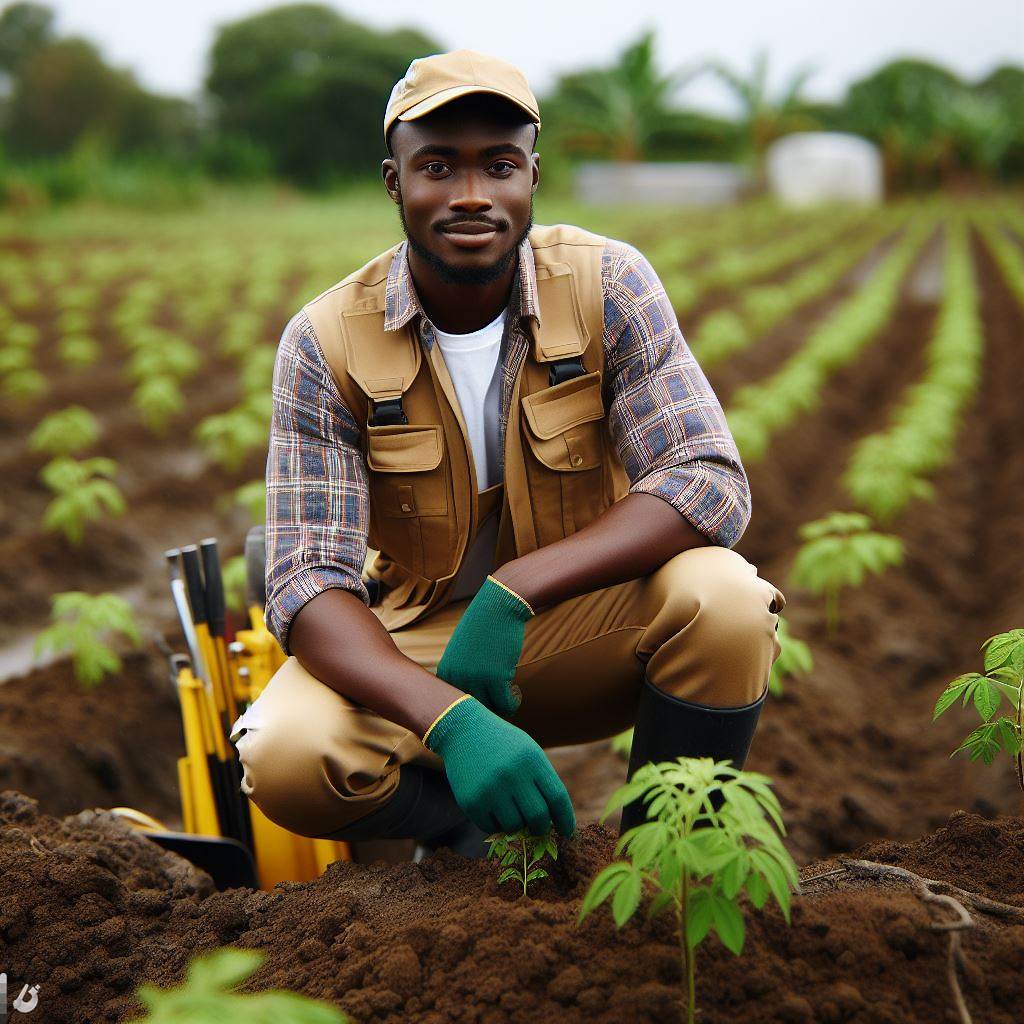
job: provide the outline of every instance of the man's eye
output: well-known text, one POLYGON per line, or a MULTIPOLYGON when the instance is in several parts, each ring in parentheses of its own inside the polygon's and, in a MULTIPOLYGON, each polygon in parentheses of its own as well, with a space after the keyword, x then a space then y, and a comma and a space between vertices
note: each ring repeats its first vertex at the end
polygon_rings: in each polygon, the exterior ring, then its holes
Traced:
POLYGON ((499 160, 492 167, 492 169, 500 173, 509 173, 515 170, 516 166, 513 162, 506 160, 499 160))
POLYGON ((438 161, 434 161, 427 164, 424 169, 428 171, 428 173, 435 174, 443 174, 447 169, 446 165, 438 161))

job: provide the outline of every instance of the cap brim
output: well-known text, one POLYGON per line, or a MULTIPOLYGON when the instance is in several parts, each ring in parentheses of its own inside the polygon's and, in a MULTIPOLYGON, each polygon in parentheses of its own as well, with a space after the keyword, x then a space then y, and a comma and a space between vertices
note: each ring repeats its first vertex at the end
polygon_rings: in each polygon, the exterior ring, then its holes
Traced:
POLYGON ((482 93, 496 95, 508 101, 520 109, 539 127, 541 122, 537 111, 531 109, 506 92, 492 88, 473 85, 463 85, 444 90, 416 104, 397 116, 395 120, 410 121, 426 115, 457 98, 474 93, 482 93))

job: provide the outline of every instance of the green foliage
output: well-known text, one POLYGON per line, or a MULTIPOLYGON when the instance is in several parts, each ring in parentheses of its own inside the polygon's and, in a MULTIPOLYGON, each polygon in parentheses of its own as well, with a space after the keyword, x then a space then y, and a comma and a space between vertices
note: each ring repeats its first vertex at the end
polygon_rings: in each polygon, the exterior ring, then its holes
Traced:
POLYGON ((74 454, 94 444, 100 433, 99 425, 94 415, 81 405, 71 405, 62 410, 49 414, 40 421, 29 437, 28 446, 30 450, 45 453, 53 456, 74 454))
POLYGON ((629 859, 614 862, 597 875, 584 898, 579 915, 580 921, 609 899, 616 927, 622 927, 639 910, 646 888, 654 893, 647 912, 649 917, 669 909, 675 913, 687 987, 688 1021, 695 1020, 694 950, 713 929, 730 952, 740 955, 745 939, 745 922, 738 903, 743 890, 758 910, 773 896, 789 923, 791 891, 799 891, 798 870, 780 838, 785 832, 780 807, 766 776, 733 768, 730 762, 679 757, 676 761, 643 765, 610 799, 602 820, 616 809, 639 799, 646 805, 648 821, 622 834, 614 850, 629 859))
POLYGON ((1018 784, 1024 789, 1024 764, 1021 759, 1024 737, 1024 629, 1014 629, 988 638, 981 647, 984 652, 984 673, 973 672, 964 674, 951 681, 937 700, 933 715, 933 722, 959 700, 963 709, 970 702, 981 720, 981 724, 969 734, 951 756, 963 752, 973 761, 981 760, 989 766, 1002 751, 1016 760, 1018 784), (1004 700, 1009 704, 1013 717, 995 717, 1004 700))
POLYGON ((253 524, 261 524, 265 522, 266 516, 266 484, 264 479, 256 479, 235 489, 230 496, 229 504, 243 508, 253 524))
POLYGON ((106 674, 120 671, 121 660, 106 641, 118 635, 128 638, 136 648, 142 641, 132 608, 123 598, 111 593, 92 595, 81 592, 63 592, 52 597, 52 625, 37 637, 34 648, 36 656, 48 649, 58 654, 71 653, 75 677, 84 688, 92 688, 98 685, 106 674))
POLYGON ((226 560, 222 570, 222 578, 225 594, 226 606, 231 610, 244 615, 247 605, 248 581, 246 561, 244 555, 239 555, 226 560))
POLYGON ((814 329, 805 342, 778 370, 766 379, 738 388, 727 412, 728 423, 745 461, 756 461, 765 455, 773 436, 796 420, 799 415, 812 411, 820 404, 825 384, 836 371, 852 362, 888 321, 899 298, 901 283, 917 253, 934 227, 934 214, 929 212, 916 219, 874 272, 868 283, 830 314, 825 321, 814 329))
POLYGON ((803 68, 793 72, 777 96, 771 94, 768 84, 769 57, 767 51, 761 51, 754 57, 750 75, 745 77, 718 60, 707 61, 704 68, 714 74, 732 91, 740 106, 740 130, 747 155, 759 157, 774 140, 790 132, 812 130, 820 126, 802 101, 801 94, 804 86, 813 73, 813 68, 803 68))
POLYGON ((630 728, 622 732, 611 738, 610 743, 610 747, 613 752, 627 761, 630 757, 634 733, 634 729, 630 728))
POLYGON ((73 369, 84 369, 95 364, 99 357, 101 352, 99 343, 91 336, 75 334, 61 338, 57 347, 58 356, 64 364, 73 369))
POLYGON ((948 225, 947 234, 944 296, 936 328, 927 352, 927 368, 920 380, 906 390, 894 412, 889 427, 860 441, 841 480, 855 502, 883 522, 894 518, 913 498, 931 498, 933 489, 927 479, 952 458, 958 430, 963 421, 963 410, 978 390, 984 346, 984 333, 980 313, 978 291, 973 277, 966 225, 959 217, 948 225))
POLYGON ((815 594, 825 594, 828 631, 833 636, 838 626, 839 592, 845 586, 860 586, 868 573, 881 574, 886 568, 902 564, 904 552, 902 541, 897 537, 871 531, 871 519, 858 512, 833 512, 823 518, 799 527, 799 535, 805 542, 798 551, 790 573, 790 579, 795 585, 805 587, 815 594))
POLYGON ((921 60, 902 59, 891 62, 850 86, 839 126, 870 138, 880 144, 889 182, 896 187, 936 186, 955 173, 970 169, 991 176, 1004 162, 1016 140, 1020 140, 1019 111, 1012 96, 1003 95, 999 89, 975 89, 944 68, 921 60))
POLYGON ((557 846, 553 835, 534 836, 524 829, 513 833, 496 833, 488 836, 489 847, 487 857, 498 859, 502 869, 498 878, 498 884, 515 879, 522 887, 524 897, 527 893, 529 884, 547 877, 548 873, 545 869, 537 866, 546 855, 556 860, 558 855, 557 846))
POLYGON ((266 447, 269 435, 269 420, 264 409, 259 408, 256 402, 246 401, 227 412, 210 416, 200 422, 195 431, 195 438, 213 461, 231 471, 239 469, 251 451, 266 447))
POLYGON ((672 117, 672 96, 681 84, 695 73, 692 69, 663 75, 656 68, 654 56, 654 32, 647 31, 623 49, 612 67, 588 69, 560 77, 553 93, 546 101, 544 118, 560 145, 571 155, 597 156, 626 161, 642 159, 650 153, 656 135, 672 117))
POLYGON ((46 379, 41 373, 32 369, 27 368, 14 370, 4 376, 2 384, 2 394, 6 397, 16 401, 30 401, 46 393, 48 386, 46 379))
POLYGON ((258 143, 265 149, 274 172, 304 185, 323 185, 346 174, 362 173, 379 163, 382 151, 381 116, 395 81, 403 76, 412 59, 445 49, 434 41, 410 29, 381 32, 350 20, 324 4, 303 3, 278 6, 221 26, 212 47, 206 86, 216 108, 219 131, 237 142, 258 143))
POLYGON ((201 361, 198 351, 188 342, 172 335, 165 338, 157 345, 141 344, 133 354, 128 365, 128 373, 135 381, 146 381, 154 378, 165 377, 181 381, 193 375, 199 368, 201 361))
POLYGON ((184 985, 174 989, 161 989, 147 984, 139 987, 136 998, 149 1010, 145 1017, 136 1019, 138 1024, 346 1024, 347 1019, 341 1011, 325 1002, 312 1000, 299 994, 282 990, 271 990, 249 995, 235 993, 231 991, 248 978, 263 962, 265 955, 262 951, 225 947, 191 959, 184 985))
POLYGON ((121 515, 125 510, 125 502, 119 490, 109 478, 115 475, 118 468, 116 462, 108 458, 98 457, 78 461, 68 456, 59 456, 41 468, 40 477, 45 486, 56 495, 46 508, 43 519, 43 528, 50 531, 59 531, 74 545, 81 543, 85 526, 104 517, 121 515))
POLYGON ((185 409, 185 400, 177 381, 172 376, 152 376, 143 380, 133 391, 132 402, 147 428, 154 433, 159 434, 165 433, 170 421, 185 409))
POLYGON ((797 678, 804 676, 813 669, 813 658, 809 645, 792 636, 789 631, 788 623, 780 614, 777 637, 781 650, 771 669, 768 684, 770 692, 779 697, 783 691, 783 678, 790 676, 797 678))

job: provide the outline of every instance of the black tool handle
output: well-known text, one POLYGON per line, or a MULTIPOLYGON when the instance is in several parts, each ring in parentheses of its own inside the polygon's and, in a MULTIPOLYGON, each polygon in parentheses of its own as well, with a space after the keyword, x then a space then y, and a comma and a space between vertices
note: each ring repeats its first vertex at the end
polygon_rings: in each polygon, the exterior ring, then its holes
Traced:
POLYGON ((208 622, 208 615, 205 591, 202 577, 199 554, 196 545, 189 545, 181 548, 181 560, 189 602, 192 612, 193 621, 197 626, 208 622))
POLYGON ((225 597, 216 538, 206 538, 199 543, 205 583, 206 607, 210 631, 213 636, 223 638, 225 634, 225 597))

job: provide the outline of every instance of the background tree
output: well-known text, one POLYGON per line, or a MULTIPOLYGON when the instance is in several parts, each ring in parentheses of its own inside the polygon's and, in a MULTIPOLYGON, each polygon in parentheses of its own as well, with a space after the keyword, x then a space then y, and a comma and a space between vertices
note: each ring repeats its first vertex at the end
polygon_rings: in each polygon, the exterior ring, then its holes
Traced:
POLYGON ((722 81, 739 101, 740 113, 736 127, 739 149, 742 155, 758 163, 769 145, 778 138, 791 132, 818 128, 819 124, 802 97, 802 90, 815 69, 808 67, 801 68, 791 74, 777 95, 772 94, 769 85, 769 56, 763 51, 755 56, 750 74, 745 76, 718 60, 707 61, 702 68, 722 81))
POLYGON ((277 7, 223 26, 213 44, 206 84, 216 125, 228 145, 263 149, 274 172, 303 185, 325 185, 338 178, 367 173, 385 154, 381 129, 384 109, 394 82, 402 76, 413 58, 440 51, 445 48, 412 29, 381 33, 350 20, 320 4, 299 4, 277 7))
POLYGON ((611 67, 589 69, 560 77, 552 94, 543 101, 545 121, 552 127, 547 136, 552 144, 563 147, 569 155, 631 161, 647 158, 655 151, 673 150, 681 136, 703 134, 717 143, 721 122, 703 115, 685 113, 674 108, 673 99, 678 90, 696 74, 696 69, 679 69, 664 75, 657 70, 654 55, 654 32, 646 32, 636 41, 625 48, 611 67))

